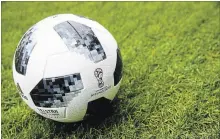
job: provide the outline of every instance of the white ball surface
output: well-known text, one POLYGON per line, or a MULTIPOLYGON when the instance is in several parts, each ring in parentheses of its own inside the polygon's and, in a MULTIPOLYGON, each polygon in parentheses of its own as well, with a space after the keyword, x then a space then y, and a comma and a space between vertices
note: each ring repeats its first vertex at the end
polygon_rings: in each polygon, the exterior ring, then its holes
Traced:
POLYGON ((42 20, 31 27, 23 36, 19 43, 14 56, 13 65, 13 73, 14 81, 23 99, 27 104, 31 108, 39 114, 45 117, 56 121, 65 122, 75 122, 83 120, 88 108, 88 103, 103 97, 109 100, 113 100, 119 88, 122 76, 122 63, 119 50, 116 41, 109 31, 97 22, 89 19, 71 14, 58 14, 60 15, 51 16, 42 20))

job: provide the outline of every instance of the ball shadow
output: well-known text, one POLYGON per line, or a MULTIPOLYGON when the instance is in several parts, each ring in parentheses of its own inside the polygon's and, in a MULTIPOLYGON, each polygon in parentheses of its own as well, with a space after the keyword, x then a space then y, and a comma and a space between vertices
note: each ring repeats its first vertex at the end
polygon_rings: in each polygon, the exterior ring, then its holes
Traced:
MULTIPOLYGON (((101 129, 102 131, 103 127, 108 127, 116 123, 119 124, 123 116, 121 113, 120 106, 120 102, 124 101, 123 100, 118 98, 118 95, 116 95, 116 96, 112 102, 104 105, 103 107, 106 109, 101 109, 101 111, 98 111, 96 115, 90 115, 84 120, 79 122, 71 123, 64 123, 58 122, 51 120, 45 120, 45 122, 49 122, 50 128, 51 129, 53 129, 51 135, 54 136, 66 136, 71 135, 72 132, 77 131, 89 132, 90 130, 90 128, 101 129)), ((46 119, 41 116, 38 117, 41 119, 46 119)), ((125 90, 121 88, 118 93, 122 92, 120 90, 125 90)))

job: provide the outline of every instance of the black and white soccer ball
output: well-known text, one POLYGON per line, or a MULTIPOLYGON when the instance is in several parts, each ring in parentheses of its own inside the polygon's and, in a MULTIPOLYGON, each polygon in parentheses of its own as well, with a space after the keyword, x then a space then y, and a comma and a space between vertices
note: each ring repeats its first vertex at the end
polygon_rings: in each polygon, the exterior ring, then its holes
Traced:
MULTIPOLYGON (((44 19, 32 26, 23 36, 19 43, 14 56, 13 65, 13 73, 14 81, 22 98, 27 104, 31 108, 40 115, 53 120, 63 122, 75 122, 83 120, 88 113, 90 105, 99 99, 112 101, 118 91, 122 77, 122 61, 119 48, 116 41, 109 31, 97 22, 83 17, 70 14, 58 14, 44 19)), ((94 109, 94 105, 90 107, 94 109)))

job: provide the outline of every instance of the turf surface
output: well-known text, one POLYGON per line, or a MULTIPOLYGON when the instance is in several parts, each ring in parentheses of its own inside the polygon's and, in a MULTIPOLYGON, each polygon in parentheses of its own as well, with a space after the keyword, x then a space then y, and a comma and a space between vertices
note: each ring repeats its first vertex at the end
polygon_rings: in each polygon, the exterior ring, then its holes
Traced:
POLYGON ((220 138, 220 2, 2 2, 2 61, 1 70, 2 82, 1 90, 2 138, 87 138, 102 139, 113 138, 118 139, 153 138, 220 138), (116 99, 113 103, 113 113, 104 119, 91 122, 84 122, 73 124, 65 124, 54 122, 39 116, 24 103, 16 90, 12 76, 12 61, 14 52, 20 38, 31 25, 46 17, 59 13, 72 13, 86 16, 99 22, 103 25, 111 32, 118 42, 122 54, 124 65, 124 72, 122 85, 116 99))

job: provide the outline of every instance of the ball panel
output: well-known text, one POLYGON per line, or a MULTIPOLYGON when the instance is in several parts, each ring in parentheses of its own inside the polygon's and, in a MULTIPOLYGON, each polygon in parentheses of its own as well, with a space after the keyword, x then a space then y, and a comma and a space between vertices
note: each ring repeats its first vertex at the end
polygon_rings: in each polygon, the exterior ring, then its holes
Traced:
POLYGON ((112 89, 108 92, 103 94, 103 98, 104 97, 110 100, 113 100, 116 95, 118 92, 121 82, 121 80, 117 85, 112 87, 112 89))
POLYGON ((109 110, 111 100, 104 98, 106 97, 103 97, 99 98, 95 100, 89 102, 87 108, 86 114, 84 118, 85 119, 88 117, 86 116, 93 115, 100 115, 98 116, 103 115, 101 116, 108 114, 110 112, 110 108, 109 110))
POLYGON ((62 107, 67 107, 68 103, 72 100, 72 98, 77 96, 81 89, 82 91, 83 87, 84 89, 80 74, 78 73, 75 74, 58 77, 42 79, 32 91, 30 92, 32 99, 34 102, 36 106, 41 107, 57 108, 62 107))
POLYGON ((17 72, 23 75, 25 75, 26 74, 27 66, 29 59, 30 56, 32 51, 36 44, 36 39, 34 33, 36 29, 35 25, 34 27, 33 25, 24 35, 21 40, 16 50, 15 55, 15 68, 17 72))
POLYGON ((100 31, 95 28, 92 28, 92 30, 98 39, 105 52, 106 56, 109 57, 107 56, 112 56, 116 58, 116 54, 115 52, 117 48, 117 43, 116 41, 109 32, 107 34, 106 32, 104 33, 100 31))
POLYGON ((111 76, 106 76, 105 70, 103 70, 103 76, 101 80, 103 81, 103 86, 101 87, 100 88, 99 84, 100 86, 99 81, 97 78, 94 82, 93 87, 91 87, 91 89, 89 93, 90 97, 88 101, 96 100, 97 99, 106 95, 107 97, 109 93, 110 94, 111 94, 114 87, 113 82, 113 77, 111 76))
POLYGON ((69 52, 66 52, 49 56, 47 59, 47 63, 45 67, 44 76, 44 78, 49 78, 59 76, 63 76, 75 73, 81 73, 82 70, 89 67, 93 65, 93 62, 92 62, 84 57, 84 56, 79 54, 75 52, 67 51, 69 52))
POLYGON ((105 59, 106 57, 105 51, 103 49, 98 39, 93 32, 90 27, 84 25, 73 21, 66 21, 59 24, 54 27, 55 31, 57 32, 64 42, 70 51, 74 51, 85 56, 87 58, 88 58, 96 63, 101 61, 105 59))
POLYGON ((117 49, 117 58, 116 65, 114 73, 114 85, 117 85, 121 79, 122 77, 122 71, 123 65, 120 51, 121 50, 117 49))

